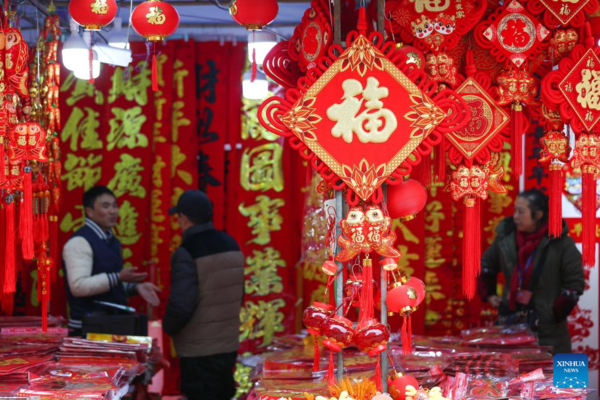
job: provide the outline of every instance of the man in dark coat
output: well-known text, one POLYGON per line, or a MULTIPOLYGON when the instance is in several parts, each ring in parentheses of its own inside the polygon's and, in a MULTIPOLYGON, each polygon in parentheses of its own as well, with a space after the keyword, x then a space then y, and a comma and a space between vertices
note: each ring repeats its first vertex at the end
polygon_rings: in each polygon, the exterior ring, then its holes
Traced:
POLYGON ((182 194, 176 206, 169 211, 171 215, 176 214, 183 233, 182 245, 172 255, 171 291, 163 324, 164 331, 173 338, 174 345, 181 362, 182 380, 182 392, 191 400, 229 400, 234 397, 236 389, 233 374, 239 346, 240 313, 244 292, 244 258, 235 240, 225 233, 214 229, 212 222, 212 204, 205 194, 195 189, 182 194))

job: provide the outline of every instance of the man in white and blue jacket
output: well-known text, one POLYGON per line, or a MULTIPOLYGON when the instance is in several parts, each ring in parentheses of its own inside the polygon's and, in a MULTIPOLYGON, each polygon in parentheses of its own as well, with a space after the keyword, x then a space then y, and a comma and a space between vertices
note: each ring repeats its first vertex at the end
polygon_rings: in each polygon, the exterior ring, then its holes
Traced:
POLYGON ((137 268, 124 268, 121 244, 112 231, 118 220, 118 206, 116 197, 111 190, 103 186, 95 186, 84 193, 83 202, 86 218, 84 226, 75 232, 63 248, 63 266, 65 274, 67 296, 70 308, 69 325, 72 335, 77 336, 81 334, 82 320, 85 315, 104 308, 97 303, 97 300, 126 306, 128 295, 139 294, 151 305, 156 306, 160 303, 156 293, 159 289, 150 282, 143 282, 148 274, 137 272, 137 268))

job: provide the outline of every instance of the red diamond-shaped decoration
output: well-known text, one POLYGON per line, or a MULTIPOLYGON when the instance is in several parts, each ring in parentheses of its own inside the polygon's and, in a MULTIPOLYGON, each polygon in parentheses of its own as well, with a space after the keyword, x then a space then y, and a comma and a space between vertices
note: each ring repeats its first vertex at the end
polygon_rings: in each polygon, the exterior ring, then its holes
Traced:
POLYGON ((565 77, 559 86, 560 90, 588 131, 592 129, 600 119, 600 60, 593 50, 589 49, 573 68, 565 77))
POLYGON ((281 118, 281 122, 295 135, 360 197, 366 200, 445 118, 446 114, 365 37, 361 35, 353 43, 281 118))
POLYGON ((466 102, 471 112, 471 118, 465 127, 462 129, 448 133, 446 137, 467 159, 472 159, 509 123, 509 115, 500 107, 496 105, 494 101, 486 91, 473 78, 468 78, 459 88, 457 91, 466 102))
POLYGON ((589 0, 570 0, 566 1, 564 0, 560 1, 552 0, 539 0, 563 25, 567 25, 589 2, 589 0))
POLYGON ((513 0, 504 10, 500 15, 484 32, 484 36, 493 43, 513 63, 518 67, 522 66, 532 52, 536 50, 544 39, 550 35, 550 31, 535 19, 533 15, 526 10, 518 1, 513 0))

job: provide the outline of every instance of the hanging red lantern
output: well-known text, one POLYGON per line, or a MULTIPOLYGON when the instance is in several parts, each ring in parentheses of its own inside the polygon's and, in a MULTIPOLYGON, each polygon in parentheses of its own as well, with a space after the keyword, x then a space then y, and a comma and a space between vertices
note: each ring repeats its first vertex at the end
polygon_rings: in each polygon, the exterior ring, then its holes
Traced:
POLYGON ((419 182, 412 179, 408 179, 397 185, 390 185, 387 192, 388 200, 387 207, 391 218, 400 218, 404 220, 409 220, 414 219, 416 215, 424 208, 427 200, 427 193, 425 187, 419 182))
POLYGON ((389 310, 399 313, 410 312, 413 308, 417 306, 417 302, 418 296, 417 290, 407 285, 399 285, 390 290, 386 299, 386 303, 389 310))
POLYGON ((393 271, 397 269, 398 265, 396 259, 387 257, 383 259, 380 264, 382 268, 386 271, 393 271))
MULTIPOLYGON (((131 16, 131 24, 136 32, 151 42, 156 42, 161 41, 174 33, 178 28, 180 19, 177 10, 173 6, 166 2, 158 0, 149 0, 138 5, 134 10, 131 16)), ((158 68, 154 51, 152 66, 152 91, 158 91, 158 68)))
POLYGON ((180 19, 177 10, 170 4, 166 2, 157 0, 149 0, 138 5, 134 10, 131 17, 131 23, 135 31, 143 37, 150 41, 154 42, 163 40, 174 33, 178 27, 180 19))
POLYGON ((327 262, 326 260, 322 266, 322 270, 325 274, 329 276, 333 276, 336 275, 337 271, 337 265, 334 261, 328 260, 327 262))
POLYGON ((233 0, 230 5, 229 10, 232 17, 237 23, 249 30, 259 30, 273 21, 276 17, 278 13, 278 4, 276 0, 260 0, 260 7, 255 0, 233 0))
POLYGON ((116 16, 118 11, 116 0, 70 0, 68 9, 71 16, 76 22, 87 30, 98 31, 112 22, 116 16))

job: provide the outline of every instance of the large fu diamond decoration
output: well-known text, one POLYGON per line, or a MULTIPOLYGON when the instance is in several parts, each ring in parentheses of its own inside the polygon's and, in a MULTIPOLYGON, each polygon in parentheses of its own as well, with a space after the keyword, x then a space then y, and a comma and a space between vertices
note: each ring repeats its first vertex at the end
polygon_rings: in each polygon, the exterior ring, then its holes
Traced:
POLYGON ((496 135, 505 128, 509 121, 509 115, 500 107, 496 105, 494 101, 486 91, 473 78, 468 78, 460 87, 457 92, 467 104, 471 112, 471 118, 464 128, 448 133, 446 137, 460 152, 466 159, 473 159, 481 150, 485 148, 496 135))
POLYGON ((560 83, 559 88, 583 124, 586 130, 590 131, 600 119, 600 60, 593 49, 589 49, 560 83))
POLYGON ((280 117, 283 125, 297 137, 362 199, 367 199, 433 131, 445 119, 446 114, 365 37, 360 35, 346 51, 325 71, 293 106, 280 117))

